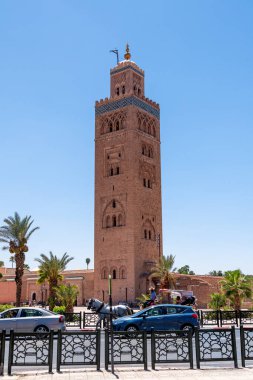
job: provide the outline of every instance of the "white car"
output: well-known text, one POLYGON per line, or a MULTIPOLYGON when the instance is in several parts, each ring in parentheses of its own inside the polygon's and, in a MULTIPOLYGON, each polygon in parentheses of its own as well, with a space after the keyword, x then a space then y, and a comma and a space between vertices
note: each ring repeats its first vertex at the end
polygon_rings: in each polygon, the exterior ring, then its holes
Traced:
POLYGON ((51 330, 57 330, 59 329, 63 331, 66 330, 65 322, 65 318, 63 315, 59 315, 47 310, 39 308, 25 307, 19 307, 15 308, 12 308, 0 313, 0 331, 5 330, 8 334, 12 329, 16 332, 41 332, 45 333, 51 330))

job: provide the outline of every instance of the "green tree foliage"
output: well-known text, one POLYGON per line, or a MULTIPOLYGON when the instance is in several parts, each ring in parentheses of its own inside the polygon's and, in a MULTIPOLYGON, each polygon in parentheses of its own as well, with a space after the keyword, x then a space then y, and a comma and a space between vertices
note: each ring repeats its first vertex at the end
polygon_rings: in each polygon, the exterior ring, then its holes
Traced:
POLYGON ((209 308, 210 308, 214 310, 220 310, 220 309, 225 307, 226 305, 226 296, 224 294, 218 293, 213 293, 210 295, 211 299, 210 303, 208 304, 209 308))
POLYGON ((73 312, 73 308, 77 298, 78 292, 79 294, 78 288, 77 286, 68 284, 69 285, 60 285, 56 290, 56 294, 58 301, 60 301, 63 306, 65 306, 65 311, 68 312, 73 312))
POLYGON ((20 306, 22 287, 22 281, 24 270, 25 257, 25 253, 28 252, 28 247, 27 243, 32 234, 36 231, 39 227, 32 228, 33 220, 31 220, 31 216, 27 216, 22 219, 16 211, 13 217, 9 217, 4 220, 5 225, 0 228, 0 242, 4 243, 3 250, 9 249, 9 252, 14 255, 16 266, 15 272, 16 292, 16 306, 19 307, 20 306))
POLYGON ((4 267, 4 262, 2 261, 0 261, 0 268, 3 267, 4 267))
POLYGON ((214 276, 223 276, 224 275, 222 271, 220 270, 215 271, 217 270, 212 270, 214 271, 210 271, 209 274, 209 275, 214 276))
POLYGON ((87 269, 88 271, 88 267, 90 263, 90 258, 86 258, 86 261, 87 269))
POLYGON ((235 310, 240 310, 242 302, 246 298, 252 298, 252 281, 239 270, 241 269, 237 269, 237 270, 225 272, 224 279, 220 281, 221 289, 225 295, 230 301, 235 310))
POLYGON ((150 278, 155 281, 158 280, 160 281, 160 287, 163 288, 170 289, 174 289, 175 285, 175 281, 174 274, 173 272, 177 269, 172 267, 174 267, 175 260, 175 256, 171 255, 168 256, 162 256, 159 261, 151 270, 150 278))
POLYGON ((49 297, 48 301, 50 310, 53 310, 56 302, 56 290, 60 281, 62 281, 63 277, 61 272, 65 270, 67 265, 74 257, 69 257, 66 252, 60 259, 50 251, 49 253, 49 257, 44 254, 39 255, 42 258, 38 258, 34 259, 39 263, 39 276, 38 283, 41 284, 45 283, 47 281, 49 284, 49 297))
POLYGON ((179 268, 177 272, 181 274, 195 275, 195 272, 191 270, 190 269, 189 265, 186 265, 184 266, 180 268, 179 268))

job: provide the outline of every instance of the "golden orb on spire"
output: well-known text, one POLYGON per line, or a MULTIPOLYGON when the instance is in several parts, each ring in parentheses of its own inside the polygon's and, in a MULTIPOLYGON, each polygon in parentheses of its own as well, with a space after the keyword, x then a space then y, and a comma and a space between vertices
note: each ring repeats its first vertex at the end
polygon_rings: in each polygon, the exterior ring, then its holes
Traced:
POLYGON ((124 56, 125 60, 130 60, 131 56, 129 46, 127 42, 126 48, 126 52, 124 56))

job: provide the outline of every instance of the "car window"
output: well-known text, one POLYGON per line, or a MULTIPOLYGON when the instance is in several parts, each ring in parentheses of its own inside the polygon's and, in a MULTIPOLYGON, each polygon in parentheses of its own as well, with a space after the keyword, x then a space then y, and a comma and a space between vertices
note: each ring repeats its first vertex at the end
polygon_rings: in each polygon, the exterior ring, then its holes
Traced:
POLYGON ((16 318, 18 313, 19 309, 10 309, 12 310, 8 310, 4 313, 2 313, 2 318, 16 318))
POLYGON ((172 306, 168 307, 165 307, 165 313, 168 314, 174 314, 178 313, 177 308, 175 307, 170 307, 172 306))
POLYGON ((162 315, 162 309, 159 307, 155 307, 157 308, 153 308, 149 310, 148 309, 146 313, 147 315, 148 316, 153 316, 162 315))
POLYGON ((22 317, 35 317, 42 316, 43 314, 40 310, 32 309, 22 309, 21 316, 22 317))

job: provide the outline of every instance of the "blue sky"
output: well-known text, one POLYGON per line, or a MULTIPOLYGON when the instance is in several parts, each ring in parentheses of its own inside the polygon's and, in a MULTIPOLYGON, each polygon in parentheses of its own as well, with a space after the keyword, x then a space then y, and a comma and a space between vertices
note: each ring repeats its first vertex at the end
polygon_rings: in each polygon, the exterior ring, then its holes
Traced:
MULTIPOLYGON (((118 47, 122 59, 126 42, 130 44, 133 59, 145 72, 145 95, 161 104, 161 134, 164 255, 175 254, 177 267, 187 264, 198 274, 205 274, 214 269, 227 270, 239 268, 245 273, 252 274, 253 220, 253 155, 252 151, 253 91, 253 4, 251 0, 161 1, 94 1, 68 0, 18 1, 0 0, 0 126, 1 146, 0 221, 17 211, 23 216, 30 214, 40 229, 31 239, 27 262, 31 268, 37 267, 34 258, 50 251, 60 256, 66 251, 75 258, 69 268, 85 268, 85 258, 90 257, 93 266, 94 178, 94 105, 96 100, 109 96, 109 69, 115 65, 115 56, 108 50, 118 47)), ((0 258, 8 264, 9 255, 3 251, 0 258)))

